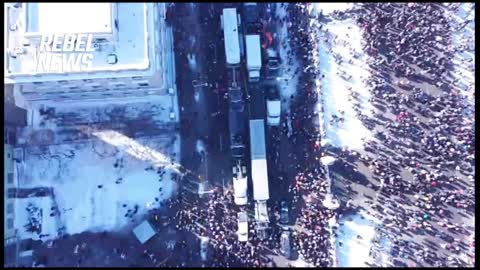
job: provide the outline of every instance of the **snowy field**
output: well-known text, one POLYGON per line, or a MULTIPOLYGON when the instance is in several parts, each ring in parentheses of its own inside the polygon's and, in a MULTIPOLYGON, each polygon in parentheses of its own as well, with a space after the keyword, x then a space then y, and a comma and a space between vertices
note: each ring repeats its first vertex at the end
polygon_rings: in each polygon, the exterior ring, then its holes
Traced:
MULTIPOLYGON (((369 141, 372 137, 371 131, 366 128, 358 118, 354 109, 354 103, 359 102, 363 114, 370 116, 373 106, 367 101, 370 97, 369 90, 364 80, 370 76, 369 70, 365 68, 367 66, 366 61, 367 56, 362 52, 362 42, 361 31, 355 23, 353 19, 347 19, 342 21, 334 20, 322 27, 328 29, 328 33, 321 31, 318 45, 319 51, 319 62, 316 64, 324 77, 319 82, 322 95, 321 104, 324 108, 324 119, 326 126, 326 137, 334 146, 341 147, 347 147, 355 150, 359 150, 363 149, 363 140, 369 141), (359 56, 350 63, 346 62, 339 63, 335 59, 341 56, 343 60, 349 59, 352 54, 359 56), (344 121, 339 123, 330 123, 334 115, 344 118, 344 121), (352 97, 352 93, 356 94, 356 98, 352 97), (325 42, 327 38, 330 42, 325 42)), ((315 4, 314 11, 321 10, 324 4, 315 4)), ((351 8, 351 5, 340 5, 339 10, 351 8)), ((332 11, 332 6, 328 6, 327 10, 332 11)))
MULTIPOLYGON (((55 117, 41 116, 39 110, 42 106, 38 103, 35 110, 32 111, 33 114, 30 125, 34 128, 49 128, 54 129, 61 124, 65 124, 60 120, 75 120, 80 119, 85 122, 107 122, 114 121, 120 118, 124 119, 133 119, 137 120, 140 117, 150 117, 155 124, 160 125, 171 122, 169 115, 171 110, 178 116, 178 107, 175 101, 175 97, 169 95, 157 96, 152 95, 147 98, 143 97, 123 99, 117 99, 113 98, 110 100, 106 99, 96 100, 78 101, 74 103, 64 102, 58 103, 45 101, 41 103, 47 108, 51 106, 55 108, 55 117), (63 116, 70 116, 64 118, 63 116)), ((178 122, 178 117, 172 120, 178 122)))
POLYGON ((367 262, 369 262, 370 258, 369 252, 372 245, 372 241, 375 235, 375 228, 379 221, 373 217, 362 212, 350 215, 344 217, 339 220, 340 224, 344 223, 339 227, 339 231, 337 239, 337 245, 338 267, 368 267, 367 262), (357 238, 357 234, 361 236, 361 239, 357 238), (341 241, 342 246, 338 245, 341 241))
POLYGON ((38 240, 38 235, 25 233, 21 228, 27 223, 25 205, 30 200, 43 210, 43 223, 42 234, 51 234, 42 240, 56 238, 56 232, 60 227, 64 227, 66 233, 73 234, 89 231, 109 231, 120 230, 136 219, 137 222, 151 207, 158 207, 160 202, 170 197, 176 188, 176 184, 171 178, 171 174, 177 173, 180 147, 180 141, 177 135, 166 138, 131 139, 113 131, 106 131, 97 134, 98 139, 86 144, 62 145, 55 145, 44 147, 31 147, 25 149, 25 164, 19 171, 19 186, 23 188, 50 187, 54 189, 54 201, 49 197, 44 197, 41 202, 36 198, 18 200, 16 226, 21 232, 21 238, 33 237, 38 240), (59 217, 50 218, 52 202, 58 205, 59 217), (126 216, 128 211, 136 212, 131 218, 126 216), (156 173, 158 167, 164 168, 160 174, 156 173), (58 219, 55 223, 52 219, 58 219))
MULTIPOLYGON (((474 94, 475 90, 474 86, 475 80, 474 81, 475 71, 475 56, 474 52, 456 52, 453 59, 454 67, 454 78, 458 80, 455 84, 460 91, 460 94, 464 96, 468 105, 468 106, 474 107, 474 94)), ((453 29, 456 29, 460 25, 462 25, 465 20, 474 20, 460 31, 453 31, 452 42, 455 47, 464 46, 475 49, 475 9, 471 10, 473 3, 461 3, 458 12, 455 14, 450 11, 447 14, 453 19, 452 22, 453 29)))
POLYGON ((335 11, 345 11, 354 7, 353 3, 315 3, 314 5, 313 3, 313 8, 316 13, 322 12, 323 15, 329 15, 333 13, 335 11))
MULTIPOLYGON (((282 110, 289 112, 290 108, 290 97, 296 93, 296 88, 298 85, 298 75, 301 73, 295 74, 295 70, 300 67, 295 59, 293 50, 291 49, 289 41, 289 35, 287 25, 286 23, 280 25, 278 32, 278 40, 287 41, 278 45, 279 55, 282 60, 282 65, 283 77, 279 79, 280 92, 282 99, 282 110), (292 65, 288 65, 288 58, 290 54, 294 59, 292 65)), ((280 3, 277 3, 275 11, 277 16, 281 19, 286 18, 287 14, 287 5, 281 6, 280 3)))

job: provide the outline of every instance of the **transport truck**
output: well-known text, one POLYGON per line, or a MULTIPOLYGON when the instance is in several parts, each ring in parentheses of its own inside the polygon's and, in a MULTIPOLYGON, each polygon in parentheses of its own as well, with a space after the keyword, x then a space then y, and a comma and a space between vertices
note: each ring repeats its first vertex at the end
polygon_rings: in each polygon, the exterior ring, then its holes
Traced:
POLYGON ((245 38, 247 53, 247 61, 248 77, 250 82, 256 82, 260 80, 260 71, 262 67, 262 59, 261 52, 260 35, 246 35, 245 38))
POLYGON ((267 170, 266 149, 265 135, 264 120, 262 119, 249 120, 250 134, 251 169, 251 174, 253 186, 253 195, 255 202, 255 218, 258 225, 257 229, 263 231, 268 225, 269 220, 268 217, 267 201, 269 197, 268 174, 267 170))
POLYGON ((224 34, 224 43, 226 59, 226 63, 228 67, 238 67, 240 64, 240 52, 239 33, 238 29, 240 18, 237 12, 236 8, 224 8, 221 17, 221 24, 224 34))

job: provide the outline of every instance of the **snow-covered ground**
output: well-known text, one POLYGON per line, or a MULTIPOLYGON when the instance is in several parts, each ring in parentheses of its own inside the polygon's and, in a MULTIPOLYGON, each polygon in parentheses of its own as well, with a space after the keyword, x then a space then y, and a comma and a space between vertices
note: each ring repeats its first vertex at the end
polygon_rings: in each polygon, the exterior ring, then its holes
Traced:
POLYGON ((345 11, 349 9, 353 8, 354 3, 314 3, 313 6, 314 11, 318 13, 318 12, 322 12, 323 15, 329 15, 333 13, 335 11, 345 11))
MULTIPOLYGON (((45 108, 51 107, 55 107, 55 114, 60 115, 62 114, 75 116, 75 119, 81 119, 85 122, 113 121, 115 117, 123 117, 126 119, 136 119, 141 116, 143 117, 150 116, 155 123, 159 125, 171 122, 169 115, 171 110, 178 116, 178 107, 174 97, 167 95, 152 95, 147 98, 143 97, 120 98, 106 98, 98 100, 90 100, 70 102, 62 102, 46 101, 42 102, 45 108)), ((38 104, 32 109, 33 116, 30 125, 34 128, 43 128, 56 129, 57 123, 62 119, 56 118, 47 119, 47 117, 40 115, 39 109, 43 106, 38 104)), ((172 120, 178 122, 178 117, 172 120)))
POLYGON ((37 212, 37 214, 33 214, 34 218, 38 218, 38 221, 41 225, 41 234, 45 234, 47 239, 51 239, 57 237, 57 231, 59 226, 57 217, 49 215, 54 211, 51 210, 54 205, 54 202, 52 198, 47 196, 45 197, 19 198, 15 200, 15 222, 14 220, 15 227, 18 231, 18 235, 23 239, 27 238, 31 238, 34 240, 40 240, 39 236, 40 234, 27 231, 27 226, 30 222, 29 219, 33 216, 27 210, 29 204, 38 208, 42 212, 37 212))
POLYGON ((52 107, 56 110, 48 116, 39 114, 40 107, 35 108, 31 125, 21 133, 19 140, 23 139, 24 159, 17 167, 19 188, 48 188, 53 190, 53 196, 19 199, 16 208, 17 217, 15 223, 22 239, 28 238, 39 239, 40 234, 48 234, 41 239, 45 241, 58 237, 57 232, 61 230, 68 234, 75 234, 87 231, 117 231, 127 229, 147 213, 147 209, 158 206, 160 202, 170 197, 177 187, 171 176, 178 173, 180 156, 180 139, 173 127, 177 119, 170 119, 171 109, 178 115, 175 97, 165 95, 146 98, 117 99, 56 104, 52 103, 45 103, 46 109, 52 107), (24 228, 27 216, 26 207, 29 201, 41 209, 42 230, 39 234, 26 232, 24 228), (31 137, 41 131, 55 138, 47 140, 43 138, 31 137), (57 206, 58 212, 51 209, 57 206), (162 169, 157 173, 158 168, 162 169))
POLYGON ((289 262, 292 267, 304 268, 305 267, 313 267, 313 266, 304 260, 301 255, 295 260, 289 262))
MULTIPOLYGON (((346 19, 341 21, 333 20, 322 27, 328 29, 328 33, 321 31, 318 45, 319 49, 319 56, 317 65, 321 72, 326 77, 319 79, 320 91, 322 94, 321 104, 324 108, 324 113, 323 117, 326 125, 326 137, 334 146, 341 147, 347 147, 351 149, 358 150, 363 149, 363 140, 368 140, 372 138, 371 131, 366 128, 358 118, 354 109, 355 98, 351 96, 350 91, 356 92, 361 108, 361 112, 366 115, 370 116, 373 107, 368 101, 370 94, 367 86, 364 82, 370 75, 366 62, 367 55, 363 53, 361 30, 355 23, 353 19, 346 19), (333 115, 344 118, 343 123, 329 123, 333 119, 333 115), (353 58, 353 62, 349 64, 348 60, 353 53, 357 54, 358 58, 353 58), (334 59, 340 55, 345 62, 339 63, 334 59), (341 77, 350 77, 348 80, 341 77), (325 42, 327 38, 330 42, 325 42)), ((323 4, 317 3, 314 10, 320 10, 323 4)), ((341 6, 338 8, 351 8, 351 6, 341 6)), ((333 8, 328 5, 330 11, 333 8)))
MULTIPOLYGON (((473 107, 474 105, 474 95, 475 89, 474 85, 475 69, 475 56, 474 52, 456 52, 453 59, 454 67, 454 77, 458 80, 456 85, 460 91, 460 94, 467 98, 466 101, 468 106, 473 107)), ((455 29, 462 25, 465 20, 473 20, 465 27, 459 31, 453 31, 452 42, 455 47, 464 46, 475 49, 475 9, 471 10, 473 3, 461 3, 457 13, 450 12, 446 13, 452 18, 451 23, 454 29, 455 29)))
MULTIPOLYGON (((283 75, 279 79, 279 85, 280 93, 282 100, 282 110, 288 112, 290 111, 290 97, 296 93, 296 88, 298 85, 298 77, 299 73, 295 75, 295 71, 299 66, 293 52, 290 46, 289 39, 289 35, 287 26, 287 22, 283 24, 281 24, 278 30, 278 35, 277 39, 281 41, 286 41, 279 44, 278 48, 280 57, 282 62, 282 67, 283 75), (292 65, 288 65, 288 60, 290 54, 293 58, 292 65)), ((287 14, 287 5, 281 6, 281 3, 277 3, 275 11, 277 16, 281 19, 286 18, 287 14)))
POLYGON ((89 231, 119 230, 132 223, 131 218, 126 217, 127 211, 138 206, 138 210, 134 216, 137 220, 151 208, 158 205, 161 201, 170 197, 176 188, 176 183, 171 179, 172 173, 177 173, 180 147, 180 139, 176 136, 169 136, 171 139, 157 138, 131 139, 113 131, 107 131, 97 134, 98 139, 87 144, 55 145, 44 147, 31 147, 25 149, 25 162, 19 173, 19 186, 23 188, 50 187, 54 189, 54 199, 60 214, 57 222, 50 222, 52 200, 49 196, 42 199, 42 204, 37 203, 38 198, 18 199, 16 227, 20 230, 20 237, 25 238, 32 237, 38 240, 38 235, 25 233, 21 229, 25 222, 24 214, 27 201, 33 201, 38 207, 42 206, 44 223, 42 234, 51 234, 43 240, 55 238, 58 227, 65 227, 65 233, 74 234, 89 231), (157 167, 163 167, 165 172, 163 176, 157 175, 157 167))
POLYGON ((375 228, 379 222, 377 219, 363 212, 361 212, 343 217, 338 221, 342 224, 339 228, 339 231, 337 239, 337 252, 339 267, 367 267, 366 262, 370 262, 370 257, 369 253, 371 248, 373 245, 372 241, 375 235, 375 228), (357 238, 357 234, 361 236, 361 239, 357 238), (339 245, 340 241, 343 245, 339 245))
MULTIPOLYGON (((458 88, 459 94, 465 97, 465 102, 463 105, 466 116, 463 118, 465 123, 474 123, 475 119, 474 115, 475 111, 475 53, 474 52, 455 52, 453 61, 454 67, 453 77, 458 80, 455 84, 458 88)), ((453 30, 452 42, 454 47, 465 46, 475 49, 475 14, 474 3, 459 3, 460 7, 456 13, 448 10, 447 15, 451 18, 450 23, 455 30, 467 20, 473 20, 460 31, 453 30)), ((462 253, 462 259, 473 264, 470 254, 475 254, 474 246, 469 252, 462 253)), ((461 222, 465 225, 474 227, 475 219, 473 216, 470 218, 466 218, 461 222)))

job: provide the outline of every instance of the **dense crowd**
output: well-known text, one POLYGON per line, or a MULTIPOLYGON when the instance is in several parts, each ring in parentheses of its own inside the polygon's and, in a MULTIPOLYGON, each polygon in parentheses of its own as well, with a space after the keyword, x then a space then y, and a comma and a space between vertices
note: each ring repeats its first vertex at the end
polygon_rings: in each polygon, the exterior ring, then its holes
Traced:
MULTIPOLYGON (((444 238, 448 235, 441 227, 445 227, 453 234, 469 234, 461 225, 454 222, 454 213, 462 213, 466 210, 474 213, 474 195, 473 184, 465 181, 473 181, 475 147, 474 142, 473 115, 465 108, 468 103, 462 95, 456 80, 452 75, 452 66, 449 60, 454 58, 453 54, 469 51, 473 45, 473 38, 463 38, 465 44, 455 45, 451 37, 462 29, 463 22, 453 28, 448 8, 437 4, 401 4, 365 4, 365 12, 358 17, 357 21, 363 25, 367 48, 374 60, 371 66, 374 70, 393 71, 397 79, 407 79, 405 89, 388 87, 388 83, 392 83, 392 79, 386 76, 372 78, 374 105, 387 106, 396 117, 395 121, 377 122, 383 129, 376 134, 381 143, 370 143, 366 150, 376 154, 370 158, 366 156, 363 162, 372 167, 375 178, 385 179, 382 191, 389 196, 399 195, 398 200, 392 200, 394 205, 409 204, 407 196, 412 194, 416 198, 412 209, 396 207, 400 214, 393 218, 393 223, 399 228, 398 239, 405 232, 427 233, 435 237, 444 238), (437 93, 413 86, 410 82, 425 83, 437 86, 437 93), (402 169, 407 170, 412 174, 412 178, 406 179, 399 175, 402 169), (393 150, 398 155, 389 155, 389 150, 393 150), (434 219, 442 220, 435 225, 434 219)), ((449 257, 442 256, 437 250, 429 250, 415 256, 428 263, 441 265, 466 264, 449 257), (445 262, 444 258, 448 258, 449 262, 445 262)), ((463 90, 473 90, 473 83, 463 90)), ((459 248, 458 241, 451 244, 459 248)))
MULTIPOLYGON (((372 97, 369 101, 380 111, 369 118, 363 113, 358 95, 350 89, 357 116, 366 126, 375 131, 375 140, 365 144, 366 153, 359 155, 354 151, 344 149, 341 158, 353 158, 362 162, 372 170, 374 179, 380 181, 381 192, 393 199, 386 202, 387 207, 395 208, 398 213, 394 213, 391 222, 399 229, 393 241, 396 246, 401 241, 403 233, 410 231, 447 239, 452 238, 440 228, 445 227, 453 234, 461 233, 468 234, 467 227, 453 221, 453 212, 474 211, 474 192, 472 184, 464 181, 473 181, 475 144, 472 108, 465 108, 468 102, 461 92, 474 90, 473 80, 461 90, 459 80, 451 75, 454 53, 474 51, 473 37, 462 37, 460 45, 453 44, 452 35, 463 30, 468 22, 461 22, 452 27, 453 18, 449 13, 458 9, 457 5, 443 6, 436 4, 380 4, 364 4, 362 9, 350 12, 362 28, 365 41, 364 50, 369 54, 372 76, 363 80, 371 89, 372 97), (406 169, 413 177, 405 177, 400 173, 406 169), (430 90, 419 87, 422 83, 431 85, 430 90), (387 111, 395 116, 393 120, 384 116, 387 111), (412 204, 407 195, 414 196, 415 200, 412 204)), ((318 57, 315 53, 319 37, 312 34, 311 27, 317 27, 327 46, 331 47, 341 42, 335 35, 322 28, 322 24, 318 21, 311 23, 308 5, 289 5, 289 16, 278 20, 288 26, 293 52, 285 61, 291 64, 295 56, 304 68, 313 65, 318 57)), ((301 71, 297 94, 290 98, 301 99, 304 105, 289 115, 293 123, 292 139, 296 141, 298 135, 311 132, 307 123, 316 114, 309 109, 317 102, 315 79, 321 79, 325 76, 315 69, 307 68, 301 71)), ((295 193, 294 200, 298 200, 300 194, 325 194, 325 183, 320 168, 309 168, 307 161, 322 154, 315 143, 313 156, 310 149, 304 149, 305 157, 294 157, 296 169, 303 168, 306 173, 299 174, 290 190, 295 193)), ((298 234, 300 253, 310 262, 320 265, 327 265, 328 233, 321 235, 309 232, 298 234)), ((310 204, 301 211, 300 226, 323 230, 330 212, 317 205, 312 212, 308 208, 315 204, 310 204)), ((422 251, 412 252, 418 260, 434 265, 452 265, 465 263, 423 247, 422 251)), ((359 54, 352 49, 349 56, 334 55, 337 64, 350 63, 359 54)), ((468 246, 455 241, 442 246, 452 253, 468 246)), ((345 13, 334 12, 333 17, 344 18, 345 13)), ((461 63, 472 64, 473 59, 463 59, 461 63)), ((342 122, 342 116, 332 117, 342 122)), ((377 207, 381 212, 386 209, 377 207)), ((289 131, 286 125, 283 131, 289 131)))
MULTIPOLYGON (((373 178, 381 182, 381 191, 391 199, 386 203, 398 213, 391 213, 395 232, 394 245, 401 241, 403 234, 411 231, 447 239, 449 234, 441 230, 442 226, 448 228, 450 233, 469 233, 463 226, 453 221, 454 213, 474 210, 474 186, 464 180, 473 181, 475 147, 472 110, 465 109, 467 102, 460 92, 473 90, 473 83, 460 90, 458 82, 451 74, 453 65, 448 61, 454 57, 453 53, 469 51, 473 48, 473 37, 464 37, 461 45, 452 44, 452 34, 466 26, 462 23, 452 30, 451 19, 446 17, 449 9, 436 4, 379 4, 364 4, 362 9, 356 13, 356 21, 364 28, 365 50, 373 60, 370 64, 373 76, 364 81, 373 88, 370 102, 385 114, 387 110, 395 116, 393 121, 380 114, 369 117, 361 113, 361 106, 359 102, 354 105, 360 119, 375 132, 376 140, 366 143, 366 152, 358 158, 373 171, 373 178), (410 208, 408 195, 415 195, 414 207, 410 208), (431 84, 430 91, 416 86, 422 83, 431 84), (411 178, 400 175, 403 169, 411 172, 411 178), (408 217, 412 220, 407 224, 408 217), (438 219, 443 221, 434 223, 438 219)), ((437 251, 422 246, 422 252, 411 252, 418 260, 433 265, 465 265, 466 263, 448 256, 442 256, 437 251)), ((469 248, 456 241, 445 246, 451 252, 469 248)), ((327 32, 325 42, 331 46, 340 41, 334 35, 327 32)), ((311 50, 306 34, 305 41, 297 40, 305 52, 311 50)), ((349 57, 337 56, 337 63, 350 62, 349 57)), ((358 157, 354 151, 345 150, 345 156, 358 157)), ((467 59, 463 63, 472 62, 467 59)))
POLYGON ((272 266, 273 263, 271 259, 260 254, 265 254, 264 250, 270 242, 274 243, 273 238, 262 241, 256 236, 255 229, 255 223, 252 219, 249 223, 248 243, 243 243, 238 241, 237 230, 237 212, 241 210, 235 205, 232 192, 228 190, 224 195, 218 188, 206 198, 205 206, 195 205, 178 212, 176 217, 178 221, 176 226, 178 230, 188 231, 193 233, 200 237, 207 237, 212 248, 207 261, 203 264, 213 267, 230 267, 236 266, 261 267, 272 266))

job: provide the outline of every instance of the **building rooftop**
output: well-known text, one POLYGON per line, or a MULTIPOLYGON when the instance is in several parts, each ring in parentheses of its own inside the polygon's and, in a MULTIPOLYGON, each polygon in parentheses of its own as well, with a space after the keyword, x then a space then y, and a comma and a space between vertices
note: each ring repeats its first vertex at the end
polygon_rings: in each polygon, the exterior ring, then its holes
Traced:
POLYGON ((112 26, 113 8, 115 4, 111 3, 27 3, 26 11, 26 33, 51 33, 55 34, 70 33, 108 33, 112 32, 112 26))
POLYGON ((87 72, 90 77, 122 77, 117 71, 148 71, 158 60, 153 58, 156 43, 159 38, 154 35, 154 8, 153 3, 120 3, 112 4, 78 3, 73 4, 57 3, 44 3, 40 4, 24 4, 19 7, 5 6, 5 23, 9 26, 5 27, 5 83, 55 81, 69 79, 84 79, 87 72), (72 72, 48 71, 38 69, 36 62, 39 50, 39 40, 33 40, 27 31, 37 31, 41 35, 44 31, 51 35, 53 30, 66 31, 70 28, 72 32, 83 31, 108 31, 109 21, 113 21, 113 28, 112 32, 116 32, 114 40, 105 41, 94 44, 96 50, 93 54, 92 68, 87 71, 72 72), (113 58, 117 58, 114 64, 109 61, 113 58), (111 20, 116 15, 117 19, 111 20))

